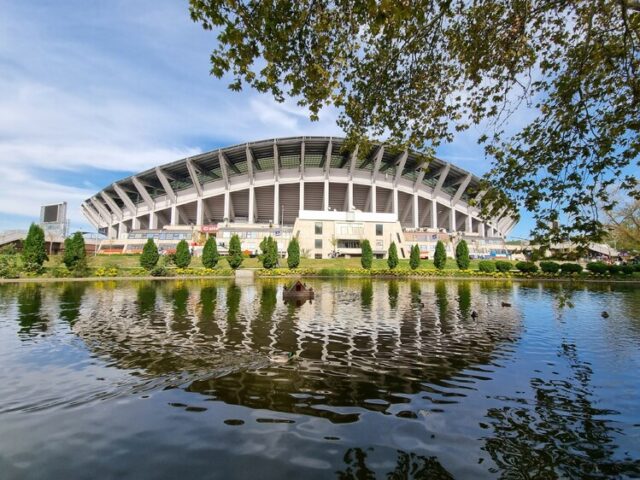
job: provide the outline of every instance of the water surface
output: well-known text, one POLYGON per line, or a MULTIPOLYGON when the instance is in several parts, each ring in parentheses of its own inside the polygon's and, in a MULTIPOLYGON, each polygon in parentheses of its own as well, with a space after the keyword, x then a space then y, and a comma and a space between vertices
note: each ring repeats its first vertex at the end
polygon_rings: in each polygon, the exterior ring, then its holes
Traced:
POLYGON ((313 281, 315 301, 289 305, 282 300, 282 281, 259 281, 254 284, 237 284, 232 281, 120 282, 0 285, 0 470, 2 478, 97 478, 153 478, 567 478, 619 478, 640 476, 640 289, 628 286, 581 286, 454 281, 313 281))

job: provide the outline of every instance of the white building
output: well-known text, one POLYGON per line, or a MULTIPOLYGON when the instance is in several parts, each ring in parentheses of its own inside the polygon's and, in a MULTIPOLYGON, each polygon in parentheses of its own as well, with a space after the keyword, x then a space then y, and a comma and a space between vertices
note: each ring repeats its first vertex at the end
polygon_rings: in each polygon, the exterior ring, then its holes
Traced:
POLYGON ((264 236, 273 234, 283 252, 292 235, 298 235, 303 252, 312 257, 326 257, 334 255, 360 255, 360 240, 368 238, 375 253, 383 255, 392 240, 398 244, 401 258, 408 257, 410 244, 418 243, 427 257, 438 240, 468 239, 472 252, 483 254, 504 246, 504 238, 515 226, 516 220, 508 214, 483 222, 477 209, 469 205, 469 200, 481 196, 478 178, 452 164, 435 159, 425 165, 420 154, 412 151, 395 152, 381 144, 373 144, 369 152, 343 149, 344 139, 332 137, 296 137, 261 141, 233 146, 159 166, 116 182, 85 201, 81 207, 87 219, 108 237, 101 248, 124 252, 139 251, 147 238, 152 237, 168 248, 184 238, 200 244, 206 235, 215 234, 223 251, 232 233, 240 234, 244 250, 255 251, 264 236))

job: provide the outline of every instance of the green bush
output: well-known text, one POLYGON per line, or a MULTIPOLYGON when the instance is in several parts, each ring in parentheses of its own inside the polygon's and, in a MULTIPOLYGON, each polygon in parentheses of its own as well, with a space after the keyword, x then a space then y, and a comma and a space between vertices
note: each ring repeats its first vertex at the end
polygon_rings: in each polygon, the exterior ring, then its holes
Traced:
POLYGON ((509 272, 513 267, 512 263, 508 261, 505 261, 499 260, 495 262, 496 269, 500 272, 503 273, 509 272))
POLYGON ((227 259, 230 267, 234 270, 238 269, 241 265, 243 261, 243 257, 242 252, 240 239, 236 233, 230 238, 229 249, 227 259))
POLYGON ((562 273, 564 274, 581 273, 583 269, 583 267, 582 266, 576 263, 563 263, 560 267, 562 273))
POLYGON ((418 245, 414 244, 411 248, 410 257, 410 261, 409 261, 411 269, 415 270, 419 267, 421 262, 420 253, 420 249, 418 245))
POLYGON ((205 268, 213 269, 217 264, 219 260, 219 254, 217 248, 216 240, 213 236, 205 242, 203 249, 202 258, 202 263, 205 268))
POLYGON ((15 255, 19 252, 18 251, 15 244, 11 243, 0 248, 0 255, 15 255))
POLYGON ((457 265, 460 270, 468 270, 470 262, 468 246, 465 240, 462 240, 457 243, 455 254, 456 256, 456 261, 457 265))
POLYGON ((157 264, 159 259, 159 255, 157 247, 153 239, 149 238, 145 244, 142 253, 140 257, 140 265, 148 271, 151 271, 157 264))
POLYGON ((492 273, 496 271, 496 266, 495 262, 487 260, 481 260, 478 264, 478 268, 479 272, 492 273))
POLYGON ((150 274, 152 276, 156 277, 160 277, 169 276, 169 270, 163 265, 158 265, 151 269, 150 274))
POLYGON ((43 229, 36 224, 32 223, 30 227, 26 238, 24 242, 22 254, 24 269, 30 272, 37 272, 41 271, 43 263, 48 260, 43 229))
POLYGON ((604 274, 608 273, 608 265, 602 262, 591 262, 586 264, 586 269, 589 271, 594 274, 604 274))
POLYGON ((177 245, 175 255, 173 261, 178 268, 186 268, 190 265, 191 261, 191 255, 187 241, 183 239, 177 245))
POLYGON ((541 261, 539 264, 541 271, 545 273, 556 273, 560 270, 561 266, 557 263, 552 261, 541 261))
POLYGON ((517 262, 515 266, 520 272, 525 273, 536 273, 538 270, 538 266, 533 262, 526 262, 520 261, 522 262, 517 262))
POLYGON ((373 254, 371 246, 369 240, 364 239, 361 244, 361 264, 363 268, 367 269, 371 269, 372 264, 373 254))
POLYGON ((615 275, 620 273, 621 271, 621 266, 613 264, 607 266, 608 270, 611 275, 615 275))
POLYGON ((50 272, 52 277, 57 278, 66 278, 71 276, 72 274, 63 262, 51 268, 50 272))
POLYGON ((397 267, 398 263, 398 257, 397 248, 395 242, 392 242, 388 250, 387 264, 390 270, 391 269, 392 270, 397 267))
MULTIPOLYGON (((66 267, 70 270, 75 270, 78 263, 84 262, 86 265, 86 249, 83 236, 81 232, 75 232, 72 237, 67 237, 64 241, 64 246, 63 261, 66 267)), ((82 265, 80 269, 82 271, 82 265)))
POLYGON ((299 243, 297 237, 293 237, 289 243, 287 250, 287 264, 290 269, 298 268, 300 261, 300 248, 299 243))
POLYGON ((78 259, 72 269, 70 269, 73 277, 87 277, 90 272, 87 261, 86 257, 78 259))
POLYGON ((271 269, 277 267, 278 259, 277 244, 274 238, 270 236, 267 236, 261 241, 260 246, 262 253, 259 258, 262 263, 264 269, 271 269))
POLYGON ((442 241, 438 241, 435 248, 434 257, 433 261, 436 268, 440 270, 444 269, 446 262, 446 251, 444 245, 442 241))
POLYGON ((19 270, 15 258, 11 257, 3 256, 0 259, 0 278, 11 279, 19 277, 19 270))
POLYGON ((634 273, 635 270, 633 266, 631 265, 623 265, 621 271, 622 269, 622 273, 626 275, 630 275, 634 273))

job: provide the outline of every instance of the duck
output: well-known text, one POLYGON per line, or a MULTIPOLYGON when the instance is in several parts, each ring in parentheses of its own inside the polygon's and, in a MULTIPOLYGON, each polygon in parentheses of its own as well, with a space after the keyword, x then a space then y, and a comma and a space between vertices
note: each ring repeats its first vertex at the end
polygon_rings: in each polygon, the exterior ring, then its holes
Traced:
POLYGON ((474 320, 478 317, 478 313, 474 310, 471 314, 471 318, 475 319, 474 320))
POLYGON ((292 352, 285 352, 287 353, 280 354, 276 354, 269 357, 270 362, 274 364, 286 364, 293 360, 298 356, 292 352))
POLYGON ((604 318, 609 318, 609 315, 607 311, 602 311, 601 316, 604 318))
POLYGON ((501 306, 504 307, 511 307, 511 303, 505 302, 501 302, 501 306))

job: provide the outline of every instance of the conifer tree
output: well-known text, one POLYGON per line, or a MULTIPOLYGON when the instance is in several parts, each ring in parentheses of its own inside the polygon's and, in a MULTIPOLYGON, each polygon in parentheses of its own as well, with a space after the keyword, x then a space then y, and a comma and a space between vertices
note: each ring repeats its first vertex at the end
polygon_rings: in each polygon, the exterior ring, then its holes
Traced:
POLYGON ((445 247, 442 241, 438 241, 435 248, 434 257, 434 264, 437 269, 441 270, 445 267, 446 261, 446 252, 445 247))
POLYGON ((153 269, 157 264, 159 259, 159 255, 157 247, 153 239, 149 238, 143 247, 143 251, 140 258, 140 265, 144 268, 149 271, 153 269))
POLYGON ((420 256, 420 250, 418 245, 414 244, 411 248, 410 259, 410 266, 412 270, 416 270, 420 265, 421 261, 420 256))
POLYGON ((230 239, 228 255, 227 260, 231 268, 235 270, 235 269, 239 268, 242 263, 243 259, 241 247, 241 243, 238 235, 234 234, 230 239))
POLYGON ((174 259, 175 265, 179 268, 187 268, 191 261, 191 255, 187 241, 183 239, 177 244, 176 251, 174 259))
POLYGON ((265 269, 270 269, 274 268, 277 264, 278 260, 277 243, 273 237, 267 235, 260 244, 260 249, 262 250, 262 254, 260 255, 260 259, 265 269))
POLYGON ((300 262, 300 250, 299 243, 297 237, 293 237, 289 243, 287 250, 287 263, 289 268, 293 269, 298 267, 300 262))
POLYGON ((391 270, 395 269, 398 264, 398 257, 397 248, 395 242, 392 242, 388 250, 388 255, 387 262, 388 266, 391 270))
POLYGON ((461 240, 456 247, 456 262, 460 270, 468 270, 470 262, 468 246, 465 240, 461 240))
POLYGON ((24 267, 27 271, 35 272, 39 271, 44 263, 48 258, 46 251, 44 232, 42 228, 32 222, 26 238, 24 242, 22 256, 24 267))
POLYGON ((371 269, 372 264, 373 254, 371 246, 369 240, 363 239, 361 246, 361 264, 363 268, 367 269, 371 269))
POLYGON ((203 266, 211 269, 215 268, 218 262, 219 258, 219 254, 217 248, 216 240, 213 236, 206 241, 203 249, 202 260, 203 266))

